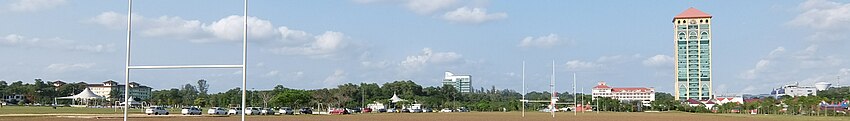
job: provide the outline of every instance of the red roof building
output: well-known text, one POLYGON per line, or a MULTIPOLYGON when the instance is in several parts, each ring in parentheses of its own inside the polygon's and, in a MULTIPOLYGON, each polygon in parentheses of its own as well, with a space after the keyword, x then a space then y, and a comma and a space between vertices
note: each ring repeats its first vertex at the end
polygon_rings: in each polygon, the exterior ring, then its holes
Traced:
POLYGON ((605 82, 599 82, 598 85, 593 87, 592 91, 592 95, 593 99, 602 97, 606 97, 619 100, 626 101, 636 100, 641 101, 647 106, 650 102, 655 100, 655 93, 653 88, 635 87, 626 87, 622 88, 612 87, 608 86, 605 82))

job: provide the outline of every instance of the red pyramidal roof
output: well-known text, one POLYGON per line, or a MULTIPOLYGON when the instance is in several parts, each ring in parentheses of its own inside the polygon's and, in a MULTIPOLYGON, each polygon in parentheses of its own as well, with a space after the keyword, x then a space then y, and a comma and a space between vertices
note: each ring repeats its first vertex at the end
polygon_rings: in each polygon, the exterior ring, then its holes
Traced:
POLYGON ((712 16, 695 8, 691 7, 689 8, 683 12, 675 16, 674 19, 694 18, 711 18, 712 16))

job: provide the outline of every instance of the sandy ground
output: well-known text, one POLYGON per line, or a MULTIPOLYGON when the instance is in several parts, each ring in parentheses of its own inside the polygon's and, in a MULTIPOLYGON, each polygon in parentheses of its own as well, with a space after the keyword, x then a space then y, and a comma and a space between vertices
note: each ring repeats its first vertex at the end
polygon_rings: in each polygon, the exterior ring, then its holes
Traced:
MULTIPOLYGON (((674 120, 683 121, 850 121, 850 117, 823 117, 801 116, 767 115, 723 114, 696 114, 676 112, 666 113, 584 113, 579 113, 576 117, 571 113, 557 113, 555 119, 548 113, 531 112, 526 114, 526 117, 522 117, 520 112, 503 112, 481 113, 472 112, 474 113, 426 113, 404 114, 367 114, 345 115, 307 115, 265 116, 248 116, 245 120, 252 121, 676 121, 674 120)), ((47 116, 6 116, 0 117, 0 121, 122 121, 121 115, 109 114, 111 115, 77 115, 55 116, 51 115, 47 116)), ((180 115, 158 116, 137 115, 131 115, 131 118, 127 121, 236 121, 240 120, 240 116, 184 116, 180 115)))

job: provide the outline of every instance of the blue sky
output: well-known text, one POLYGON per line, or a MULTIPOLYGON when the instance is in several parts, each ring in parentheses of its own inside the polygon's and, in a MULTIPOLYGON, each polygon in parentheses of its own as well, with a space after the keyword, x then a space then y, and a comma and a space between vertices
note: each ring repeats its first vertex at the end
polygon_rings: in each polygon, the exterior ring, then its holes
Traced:
MULTIPOLYGON (((837 82, 836 76, 850 77, 849 53, 846 49, 850 38, 850 2, 817 0, 809 1, 572 1, 551 0, 529 1, 452 0, 336 0, 283 1, 254 0, 249 2, 250 32, 248 72, 250 89, 269 89, 276 85, 302 89, 327 88, 346 83, 383 83, 395 80, 413 80, 423 86, 439 86, 444 71, 473 75, 474 87, 521 89, 521 63, 526 60, 526 78, 529 90, 546 91, 554 59, 559 91, 571 91, 572 72, 577 74, 579 88, 584 87, 588 90, 600 80, 616 87, 653 87, 662 92, 671 92, 673 88, 673 46, 672 17, 691 6, 713 15, 713 82, 716 94, 767 93, 772 88, 793 82, 810 85, 820 80, 845 85, 850 82, 837 82)), ((122 81, 123 75, 126 29, 126 1, 8 0, 0 2, 0 47, 0 80, 32 82, 33 78, 71 82, 83 81, 95 84, 109 79, 122 81)), ((242 0, 136 0, 134 4, 133 65, 212 64, 240 64, 242 0)), ((132 80, 159 89, 173 88, 200 79, 210 80, 211 90, 216 92, 240 86, 241 72, 237 69, 188 69, 184 70, 133 70, 132 80)))

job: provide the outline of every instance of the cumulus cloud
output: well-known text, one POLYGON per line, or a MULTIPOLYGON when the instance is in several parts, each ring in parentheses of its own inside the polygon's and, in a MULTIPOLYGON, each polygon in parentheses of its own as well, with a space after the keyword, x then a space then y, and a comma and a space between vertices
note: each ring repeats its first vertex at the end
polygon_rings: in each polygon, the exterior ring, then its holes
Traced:
MULTIPOLYGON (((232 41, 241 40, 242 36, 244 20, 242 16, 232 15, 210 23, 205 23, 198 20, 189 20, 174 16, 162 16, 154 18, 149 18, 144 16, 133 14, 133 29, 139 31, 142 35, 150 37, 160 37, 178 39, 186 39, 195 42, 203 43, 204 42, 227 41, 232 41)), ((249 36, 251 40, 265 40, 279 38, 281 33, 280 29, 273 26, 270 21, 248 16, 249 36)), ((110 11, 102 13, 90 19, 93 22, 114 29, 121 29, 126 28, 127 15, 110 11)))
MULTIPOLYGON (((254 17, 248 16, 248 33, 249 40, 275 43, 279 44, 263 44, 273 46, 266 49, 274 53, 288 55, 302 55, 316 57, 328 57, 336 55, 336 53, 349 46, 349 43, 346 36, 342 32, 327 31, 322 34, 314 36, 306 31, 292 29, 285 26, 275 27, 270 21, 254 17)), ((206 23, 198 20, 189 20, 179 17, 163 16, 156 18, 149 18, 139 15, 133 14, 133 29, 139 31, 144 36, 177 39, 184 39, 192 42, 199 43, 230 41, 237 41, 242 39, 244 19, 243 16, 233 15, 222 18, 216 21, 206 23)), ((104 12, 97 16, 90 19, 91 22, 115 29, 122 28, 126 28, 126 15, 114 12, 104 12)))
POLYGON ((651 67, 661 68, 666 67, 674 67, 672 66, 676 63, 673 61, 675 61, 673 57, 666 55, 657 55, 650 57, 643 61, 643 65, 651 67))
POLYGON ((336 69, 332 74, 327 77, 323 81, 326 87, 327 86, 335 86, 339 84, 346 79, 347 74, 344 70, 338 69, 336 69))
POLYGON ((490 2, 487 0, 353 0, 354 2, 366 4, 369 3, 387 3, 404 6, 409 10, 421 15, 435 15, 435 13, 444 13, 444 14, 436 16, 452 23, 478 24, 490 21, 504 19, 508 17, 507 13, 488 13, 484 6, 490 2), (456 9, 450 9, 452 8, 458 8, 456 9))
POLYGON ((65 64, 60 63, 56 64, 51 64, 44 69, 48 72, 55 73, 61 73, 70 71, 74 71, 92 68, 92 67, 96 65, 95 63, 83 63, 69 64, 65 64))
POLYGON ((405 5, 407 8, 417 13, 424 14, 426 14, 434 12, 449 7, 457 2, 457 0, 409 0, 405 5))
POLYGON ((818 41, 829 40, 836 40, 846 38, 850 31, 850 13, 850 4, 824 0, 809 0, 801 3, 798 7, 802 12, 789 22, 790 25, 814 30, 814 32, 810 35, 809 39, 818 41))
POLYGON ((505 13, 487 13, 487 10, 484 8, 478 8, 462 7, 453 11, 447 12, 441 17, 445 20, 456 23, 469 23, 476 24, 485 22, 490 21, 504 19, 508 17, 509 16, 505 13))
POLYGON ((754 68, 747 70, 741 74, 741 77, 745 79, 754 79, 758 77, 761 73, 762 72, 767 70, 772 61, 776 61, 775 60, 779 55, 784 53, 786 51, 784 47, 777 47, 777 48, 773 50, 765 57, 759 60, 756 64, 754 68))
POLYGON ((569 61, 565 64, 567 69, 569 70, 578 71, 582 71, 598 69, 602 68, 604 66, 601 64, 597 64, 599 63, 585 61, 577 60, 572 60, 570 61, 569 61))
POLYGON ((277 76, 281 73, 277 70, 273 70, 275 71, 270 71, 263 75, 266 76, 277 76))
POLYGON ((520 42, 517 46, 525 48, 537 47, 540 48, 549 48, 558 45, 561 41, 558 35, 549 33, 549 35, 537 37, 532 37, 530 36, 526 37, 522 40, 520 42))
POLYGON ((16 34, 9 34, 0 39, 0 45, 25 48, 36 48, 59 49, 76 51, 93 52, 113 52, 116 50, 114 44, 85 44, 72 40, 63 39, 58 37, 44 39, 35 37, 35 38, 28 37, 16 34))
POLYGON ((741 78, 758 82, 762 81, 767 82, 773 82, 777 80, 781 80, 786 83, 791 82, 799 82, 803 84, 812 84, 816 82, 827 81, 834 81, 836 76, 839 76, 845 73, 846 63, 845 65, 846 60, 842 59, 842 56, 834 55, 824 55, 820 53, 817 45, 811 45, 803 49, 795 51, 789 51, 782 47, 778 47, 754 64, 753 68, 741 72, 741 78))
POLYGON ((42 10, 51 9, 67 3, 67 1, 65 0, 17 0, 12 3, 8 5, 9 10, 14 11, 38 11, 42 10))
POLYGON ((298 55, 310 55, 320 57, 332 56, 334 53, 347 46, 345 39, 346 38, 344 34, 339 32, 328 31, 323 34, 314 37, 314 41, 301 45, 303 46, 289 47, 285 47, 272 49, 272 51, 276 53, 298 55))
POLYGON ((422 69, 426 65, 430 63, 436 64, 456 62, 462 58, 462 55, 454 52, 433 52, 433 50, 429 48, 423 48, 421 54, 412 56, 407 56, 406 59, 400 62, 399 65, 403 70, 412 71, 417 71, 422 69))

